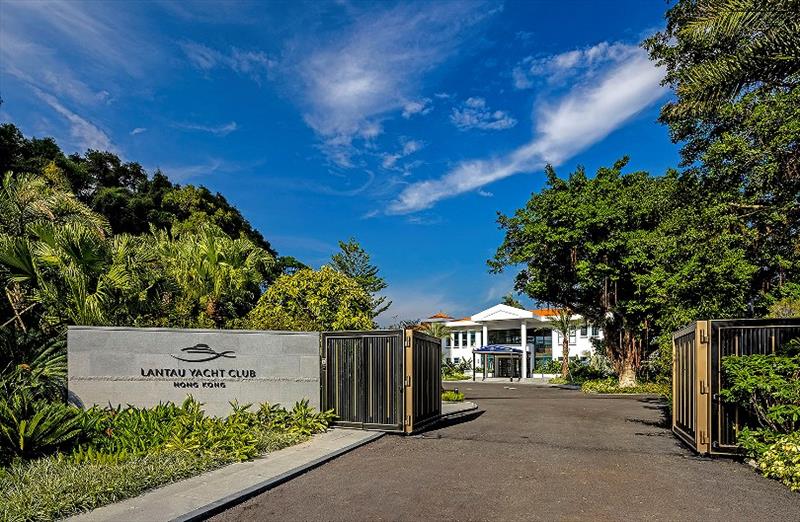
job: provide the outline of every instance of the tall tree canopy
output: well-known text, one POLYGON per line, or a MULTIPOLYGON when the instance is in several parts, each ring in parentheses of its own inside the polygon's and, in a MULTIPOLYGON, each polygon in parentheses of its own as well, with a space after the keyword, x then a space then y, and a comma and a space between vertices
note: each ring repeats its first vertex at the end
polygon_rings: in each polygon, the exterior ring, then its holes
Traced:
POLYGON ((717 214, 727 214, 731 224, 743 230, 743 245, 758 269, 753 273, 751 306, 755 313, 763 313, 769 303, 782 293, 784 282, 796 280, 800 272, 800 149, 800 0, 680 0, 668 11, 666 30, 646 40, 644 44, 652 59, 666 68, 664 83, 674 89, 677 97, 662 107, 661 121, 669 126, 673 140, 682 145, 681 153, 687 176, 696 177, 698 193, 713 196, 717 214))
POLYGON ((386 280, 379 276, 379 268, 371 263, 370 256, 353 237, 347 241, 339 241, 340 251, 332 255, 330 267, 353 279, 367 292, 371 295, 373 300, 372 313, 373 318, 385 311, 391 306, 391 301, 387 302, 387 297, 376 295, 387 286, 386 280))
POLYGON ((213 224, 232 237, 245 237, 274 257, 276 253, 267 240, 220 194, 214 194, 202 186, 173 184, 161 171, 156 171, 150 178, 138 162, 123 162, 115 153, 90 150, 83 155, 75 154, 65 155, 52 138, 26 138, 13 123, 0 124, 0 173, 13 172, 40 173, 51 162, 60 170, 76 197, 95 211, 106 217, 114 233, 144 234, 149 232, 151 226, 161 229, 175 229, 176 234, 194 229, 201 224, 213 224))

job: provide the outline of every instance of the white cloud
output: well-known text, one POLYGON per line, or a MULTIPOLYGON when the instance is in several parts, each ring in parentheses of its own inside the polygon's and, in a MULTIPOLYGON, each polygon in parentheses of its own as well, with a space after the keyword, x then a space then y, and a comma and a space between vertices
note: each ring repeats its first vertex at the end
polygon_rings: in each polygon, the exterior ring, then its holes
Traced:
MULTIPOLYGON (((397 152, 390 154, 383 154, 383 158, 382 165, 384 169, 392 169, 396 168, 396 163, 400 160, 409 156, 424 147, 424 142, 417 140, 406 140, 402 142, 402 148, 397 152)), ((396 169, 399 170, 406 170, 404 169, 396 169)))
POLYGON ((461 107, 454 107, 451 114, 450 118, 453 124, 460 130, 478 129, 485 130, 502 130, 510 128, 516 125, 517 121, 505 111, 499 110, 492 110, 486 106, 485 99, 478 97, 469 97, 461 107))
POLYGON ((184 165, 176 165, 160 167, 163 172, 172 180, 178 182, 182 182, 192 178, 212 174, 226 167, 222 160, 216 159, 212 159, 204 163, 184 165))
POLYGON ((189 123, 175 123, 174 126, 183 129, 195 131, 205 132, 219 136, 226 136, 239 128, 235 121, 228 122, 230 123, 213 126, 189 123))
POLYGON ((142 127, 138 127, 131 130, 130 135, 137 135, 143 133, 147 131, 147 129, 142 127))
POLYGON ((69 123, 71 136, 80 147, 87 149, 94 149, 106 151, 115 151, 110 138, 105 132, 89 121, 66 108, 57 98, 34 87, 34 91, 38 97, 50 106, 53 110, 66 119, 69 123))
POLYGON ((247 51, 232 47, 229 52, 223 52, 196 42, 188 41, 179 44, 192 65, 204 71, 208 71, 218 68, 227 68, 240 75, 248 77, 259 84, 267 79, 269 74, 276 65, 276 61, 272 59, 265 53, 261 51, 247 51))
POLYGON ((630 59, 641 51, 637 46, 620 43, 601 42, 593 46, 582 49, 573 50, 546 57, 538 57, 529 56, 522 60, 512 71, 513 84, 516 89, 525 89, 533 87, 538 79, 550 84, 560 83, 579 75, 585 80, 603 70, 610 63, 620 63, 630 59))
POLYGON ((424 98, 419 100, 411 101, 406 102, 403 107, 402 118, 408 119, 417 114, 426 115, 434 109, 430 98, 424 98))
POLYGON ((531 141, 502 157, 462 162, 440 178, 418 182, 407 186, 389 209, 389 213, 402 214, 429 208, 440 200, 478 189, 494 181, 516 174, 542 168, 545 163, 559 164, 578 152, 602 139, 643 109, 660 99, 666 92, 666 88, 659 85, 664 73, 650 61, 643 50, 638 49, 626 60, 615 64, 587 84, 580 82, 557 103, 540 106, 537 111, 535 136, 531 141))
POLYGON ((432 2, 412 5, 400 4, 388 9, 378 8, 357 12, 352 23, 333 37, 318 36, 309 49, 297 51, 298 75, 302 82, 300 89, 303 94, 306 121, 325 143, 323 150, 335 162, 343 166, 351 166, 358 143, 353 140, 362 139, 365 127, 373 127, 394 111, 406 111, 410 117, 416 106, 408 106, 409 100, 416 100, 422 77, 456 51, 467 35, 468 30, 493 13, 488 2, 432 2))

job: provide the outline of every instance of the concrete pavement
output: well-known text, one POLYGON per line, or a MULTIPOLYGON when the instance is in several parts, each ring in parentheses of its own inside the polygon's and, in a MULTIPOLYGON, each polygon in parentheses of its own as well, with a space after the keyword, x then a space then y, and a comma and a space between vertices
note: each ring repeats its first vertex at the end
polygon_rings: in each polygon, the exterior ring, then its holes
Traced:
POLYGON ((433 429, 413 437, 387 436, 253 498, 213 518, 216 522, 260 520, 576 520, 609 521, 614 520, 783 521, 800 519, 800 496, 736 460, 699 458, 675 439, 664 422, 661 404, 656 398, 587 395, 575 390, 550 387, 457 383, 458 388, 484 411, 478 418, 433 429))

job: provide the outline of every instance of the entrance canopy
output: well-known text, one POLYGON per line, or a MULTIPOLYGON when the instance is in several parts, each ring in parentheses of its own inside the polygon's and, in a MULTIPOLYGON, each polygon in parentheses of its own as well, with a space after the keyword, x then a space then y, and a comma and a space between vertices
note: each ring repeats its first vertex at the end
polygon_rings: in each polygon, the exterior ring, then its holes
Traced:
POLYGON ((522 348, 515 346, 500 344, 492 344, 473 349, 473 354, 491 354, 495 355, 497 354, 501 355, 503 354, 518 355, 522 355, 522 348))

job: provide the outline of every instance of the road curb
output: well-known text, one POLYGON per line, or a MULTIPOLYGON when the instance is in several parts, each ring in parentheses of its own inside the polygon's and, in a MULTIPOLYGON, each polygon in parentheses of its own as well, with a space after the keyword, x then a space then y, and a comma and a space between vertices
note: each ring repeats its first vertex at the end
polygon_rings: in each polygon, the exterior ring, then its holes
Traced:
POLYGON ((385 432, 375 432, 367 438, 353 443, 281 474, 229 495, 170 520, 170 522, 191 522, 204 520, 225 510, 273 488, 352 450, 369 443, 383 436, 385 432))

